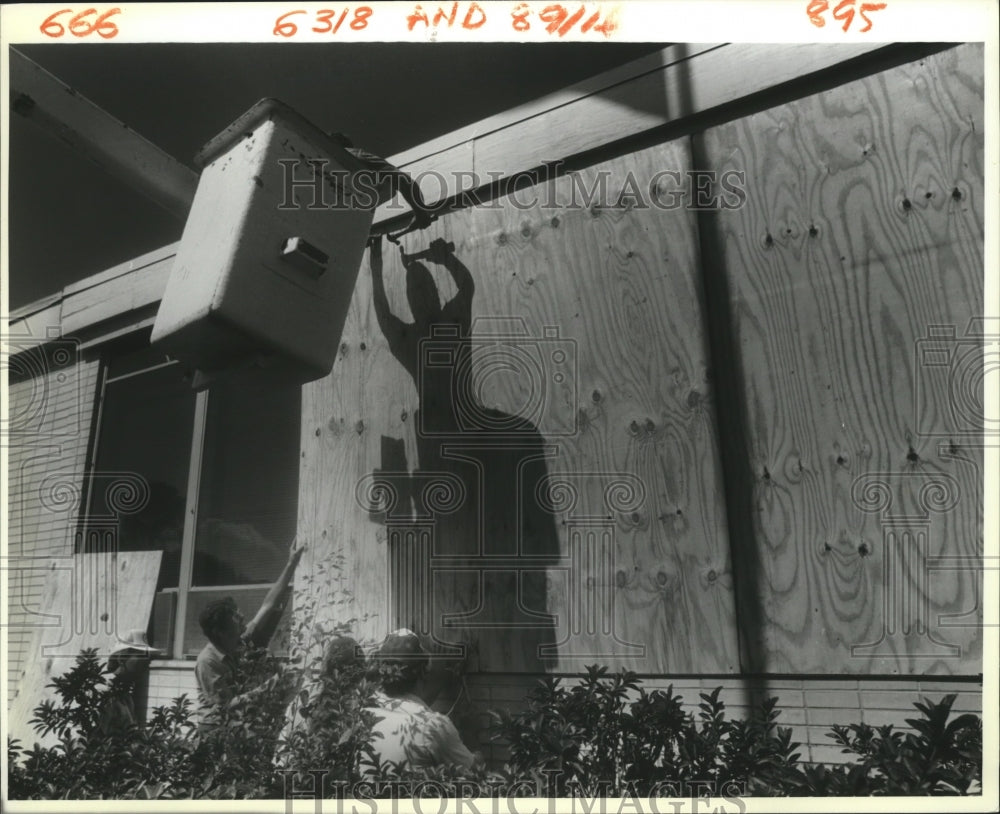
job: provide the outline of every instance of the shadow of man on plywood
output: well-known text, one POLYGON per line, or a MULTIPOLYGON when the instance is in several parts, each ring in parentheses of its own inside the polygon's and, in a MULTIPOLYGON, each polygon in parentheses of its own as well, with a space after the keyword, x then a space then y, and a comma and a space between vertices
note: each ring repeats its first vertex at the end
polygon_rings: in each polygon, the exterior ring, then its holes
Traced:
MULTIPOLYGON (((526 356, 517 345, 473 336, 472 309, 475 286, 471 272, 454 254, 454 246, 437 239, 425 251, 401 256, 412 323, 393 315, 387 298, 380 245, 371 248, 375 314, 391 352, 415 382, 420 402, 414 416, 418 465, 406 476, 407 517, 390 564, 397 623, 428 633, 439 645, 468 645, 470 670, 543 672, 543 648, 555 642, 555 618, 550 615, 546 568, 558 562, 559 546, 554 515, 541 506, 537 496, 556 451, 529 419, 483 404, 484 386, 506 378, 516 391, 526 356), (428 263, 443 267, 450 275, 458 292, 444 304, 428 263)), ((392 453, 382 466, 399 471, 401 450, 391 444, 392 453)))

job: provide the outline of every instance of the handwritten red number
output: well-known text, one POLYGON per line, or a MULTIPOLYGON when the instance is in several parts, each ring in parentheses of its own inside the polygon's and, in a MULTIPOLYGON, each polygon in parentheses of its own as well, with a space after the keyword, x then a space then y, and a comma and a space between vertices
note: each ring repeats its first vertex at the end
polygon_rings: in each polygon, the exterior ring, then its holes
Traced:
POLYGON ((48 37, 57 38, 63 35, 65 30, 61 23, 57 22, 55 18, 72 10, 67 8, 58 11, 49 16, 40 26, 40 31, 48 37))
POLYGON ((312 27, 312 31, 318 33, 326 33, 332 31, 332 20, 335 10, 329 9, 322 9, 316 13, 316 22, 319 23, 321 22, 326 24, 326 28, 312 27))
POLYGON ((111 16, 121 13, 121 9, 115 7, 96 18, 93 29, 99 36, 105 39, 109 39, 115 37, 118 33, 118 28, 116 24, 108 20, 111 16))
POLYGON ((558 35, 563 36, 570 31, 575 24, 582 18, 585 11, 584 7, 582 5, 574 14, 570 16, 558 30, 558 35))
POLYGON ((526 3, 522 2, 515 6, 511 13, 512 19, 512 26, 514 30, 523 32, 530 29, 530 24, 527 19, 530 10, 526 3))
MULTIPOLYGON (((351 11, 350 7, 345 7, 337 17, 337 9, 320 9, 315 14, 311 30, 317 34, 330 33, 336 34, 347 18, 351 11)), ((273 34, 287 38, 295 36, 299 30, 297 24, 289 19, 292 15, 308 13, 304 10, 299 9, 287 12, 276 19, 273 34)), ((368 6, 360 6, 355 9, 349 26, 356 31, 366 28, 368 19, 373 14, 373 9, 368 6)))
POLYGON ((600 12, 596 12, 581 25, 581 32, 585 33, 590 30, 593 25, 599 21, 600 16, 600 12))
POLYGON ((813 0, 809 4, 806 11, 809 19, 812 24, 817 27, 822 27, 827 23, 821 15, 828 10, 829 6, 827 0, 813 0))
POLYGON ((836 20, 844 20, 843 31, 847 32, 853 19, 855 12, 853 7, 855 0, 842 0, 834 9, 832 15, 836 20))
POLYGON ((615 12, 613 9, 607 17, 605 21, 595 26, 593 30, 606 36, 609 36, 617 27, 617 21, 615 17, 615 12))
POLYGON ((85 37, 93 31, 93 27, 90 23, 85 21, 85 18, 97 12, 96 8, 89 8, 73 16, 69 22, 68 29, 71 34, 77 37, 85 37))
POLYGON ((282 15, 277 18, 272 34, 288 38, 294 36, 298 29, 297 25, 293 22, 287 20, 287 18, 293 15, 306 13, 305 10, 293 10, 282 15))
POLYGON ((346 18, 348 11, 346 7, 342 12, 338 19, 333 28, 333 33, 336 34, 346 18))
POLYGON ((566 18, 567 14, 567 10, 561 5, 551 5, 546 7, 539 13, 539 17, 543 22, 548 23, 545 30, 549 33, 554 33, 560 26, 566 18))
POLYGON ((349 26, 354 30, 361 30, 367 27, 368 19, 373 13, 373 8, 366 6, 360 6, 355 10, 354 17, 349 26))
MULTIPOLYGON (((858 0, 840 0, 833 9, 832 16, 835 20, 843 22, 842 28, 845 33, 850 29, 856 14, 864 22, 864 26, 858 30, 860 34, 872 30, 873 24, 867 13, 876 11, 886 8, 887 2, 863 2, 855 11, 855 4, 858 0)), ((830 9, 828 0, 811 0, 806 10, 808 18, 812 24, 818 27, 822 27, 827 23, 822 15, 830 9)))
POLYGON ((61 38, 67 31, 74 36, 80 38, 96 33, 104 39, 114 38, 119 32, 118 27, 109 18, 122 12, 120 8, 114 7, 97 16, 92 24, 87 18, 98 13, 96 8, 88 8, 74 15, 65 26, 56 19, 62 15, 73 12, 71 8, 65 8, 53 13, 43 21, 40 27, 40 31, 47 36, 53 38, 61 38))
MULTIPOLYGON (((587 9, 582 5, 571 14, 567 7, 561 4, 552 4, 542 9, 538 14, 540 20, 545 23, 547 33, 563 37, 578 25, 581 33, 592 31, 609 36, 617 27, 613 11, 601 22, 601 11, 594 12, 584 20, 587 9)), ((525 3, 520 3, 512 13, 513 28, 518 31, 529 31, 530 25, 527 19, 530 10, 525 3)))
POLYGON ((859 10, 859 15, 866 23, 865 27, 858 30, 862 33, 869 31, 872 27, 872 23, 866 14, 866 11, 875 11, 883 9, 886 7, 886 3, 882 2, 883 3, 863 3, 859 10))

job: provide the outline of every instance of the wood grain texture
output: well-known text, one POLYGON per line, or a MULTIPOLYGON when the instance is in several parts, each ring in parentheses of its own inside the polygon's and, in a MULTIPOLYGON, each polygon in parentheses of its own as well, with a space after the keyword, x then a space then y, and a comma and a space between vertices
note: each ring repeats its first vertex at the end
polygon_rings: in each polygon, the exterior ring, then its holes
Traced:
POLYGON ((710 168, 746 172, 747 205, 717 214, 720 248, 729 287, 744 389, 726 395, 746 402, 746 449, 729 452, 748 456, 753 473, 756 547, 761 566, 757 590, 766 617, 759 638, 769 671, 845 673, 976 673, 982 670, 980 578, 974 562, 982 555, 982 453, 970 442, 968 416, 982 399, 981 356, 956 383, 921 359, 920 349, 936 326, 951 326, 959 339, 937 344, 960 350, 969 321, 983 312, 983 48, 967 45, 708 131, 703 139, 710 168), (924 557, 952 557, 951 568, 924 570, 924 557), (942 627, 940 614, 960 615, 962 627, 942 627), (931 603, 926 615, 918 607, 924 597, 931 603))
POLYGON ((53 678, 69 670, 82 649, 97 648, 98 656, 106 659, 113 647, 133 629, 145 629, 151 609, 162 551, 142 551, 117 554, 90 554, 56 557, 46 562, 47 577, 35 620, 35 632, 25 660, 25 673, 10 705, 9 734, 27 747, 36 742, 51 746, 57 742, 54 735, 39 737, 28 724, 34 709, 45 700, 56 698, 55 691, 47 686, 53 678))
MULTIPOLYGON (((435 633, 443 643, 470 643, 470 667, 488 671, 576 670, 595 661, 651 672, 729 672, 737 669, 734 605, 702 320, 693 212, 616 204, 630 172, 642 191, 659 170, 685 171, 691 162, 685 143, 675 141, 483 206, 451 214, 403 244, 408 253, 424 251, 437 236, 455 243, 454 257, 470 271, 475 289, 466 318, 473 327, 466 370, 474 392, 457 392, 436 373, 419 383, 404 339, 420 339, 408 326, 429 306, 407 295, 407 273, 394 246, 382 247, 387 309, 403 326, 389 322, 386 336, 372 303, 372 275, 364 267, 350 309, 341 353, 330 377, 305 386, 300 528, 314 562, 343 561, 342 580, 309 580, 310 562, 299 572, 302 603, 326 610, 325 619, 369 616, 355 631, 375 639, 400 620, 389 620, 387 538, 405 524, 429 477, 460 482, 462 495, 455 510, 432 513, 435 560, 431 582, 435 633), (392 481, 401 504, 388 513, 370 512, 355 501, 356 484, 381 472, 402 472, 392 481), (504 558, 504 564, 469 572, 479 554, 504 558), (607 192, 586 206, 584 196, 604 176, 607 192), (484 426, 520 417, 509 436, 484 426), (487 626, 506 619, 539 626, 512 630, 487 626), (334 605, 348 584, 354 592, 351 603, 334 605), (465 405, 463 428, 454 405, 465 405), (425 421, 433 435, 415 431, 425 421), (495 339, 502 331, 520 338, 495 339)), ((425 260, 441 304, 457 302, 460 288, 444 266, 425 260)))

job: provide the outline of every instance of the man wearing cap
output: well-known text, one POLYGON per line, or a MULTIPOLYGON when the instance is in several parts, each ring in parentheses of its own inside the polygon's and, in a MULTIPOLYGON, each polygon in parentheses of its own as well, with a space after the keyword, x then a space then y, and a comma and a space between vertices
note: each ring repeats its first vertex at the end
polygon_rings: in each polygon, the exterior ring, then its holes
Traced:
POLYGON ((454 725, 448 717, 431 709, 419 694, 429 663, 429 655, 414 632, 404 628, 388 634, 374 656, 382 691, 376 693, 374 706, 367 709, 378 719, 373 727, 373 748, 381 763, 398 764, 404 768, 427 768, 437 766, 454 766, 469 768, 482 760, 464 745, 454 725))
MULTIPOLYGON (((209 641, 200 652, 195 665, 195 674, 203 704, 209 706, 232 703, 236 698, 233 683, 240 657, 247 646, 266 647, 274 633, 289 597, 292 575, 306 547, 293 545, 287 562, 281 574, 266 596, 259 610, 249 624, 244 624, 244 618, 232 596, 215 601, 205 607, 198 618, 202 629, 209 641)), ((269 682, 239 697, 243 700, 251 699, 273 687, 273 682, 269 682)))
POLYGON ((144 695, 144 684, 148 674, 150 657, 163 652, 148 645, 145 630, 132 630, 110 653, 108 659, 108 669, 113 675, 107 696, 100 709, 98 727, 102 734, 107 735, 123 731, 129 727, 141 723, 144 718, 144 703, 136 704, 136 694, 144 695))

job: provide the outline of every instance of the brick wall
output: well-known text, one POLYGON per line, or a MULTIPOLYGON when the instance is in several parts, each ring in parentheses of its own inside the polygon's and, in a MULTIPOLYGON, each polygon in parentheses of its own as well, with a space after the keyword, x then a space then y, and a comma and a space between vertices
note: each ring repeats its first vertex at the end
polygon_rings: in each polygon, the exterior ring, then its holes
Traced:
POLYGON ((153 707, 171 705, 175 698, 185 694, 192 703, 194 709, 198 706, 198 690, 194 672, 194 661, 154 661, 150 671, 148 690, 148 709, 152 711, 153 707))
POLYGON ((12 353, 7 366, 12 380, 8 390, 8 447, 7 496, 8 521, 6 561, 9 582, 7 655, 8 703, 15 697, 34 633, 39 623, 37 609, 45 579, 43 570, 34 566, 39 558, 72 555, 83 484, 87 450, 97 382, 98 362, 81 360, 76 343, 65 339, 17 355, 17 338, 8 338, 12 353))

